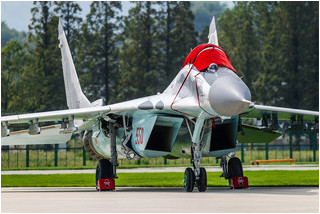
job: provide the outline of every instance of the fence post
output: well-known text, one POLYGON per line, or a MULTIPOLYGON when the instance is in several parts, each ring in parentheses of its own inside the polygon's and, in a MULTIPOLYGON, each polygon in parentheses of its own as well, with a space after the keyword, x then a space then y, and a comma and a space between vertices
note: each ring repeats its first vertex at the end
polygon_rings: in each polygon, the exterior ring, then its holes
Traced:
POLYGON ((164 158, 164 165, 167 165, 167 160, 168 159, 164 158))
POLYGON ((84 146, 83 149, 83 166, 86 166, 86 152, 84 146))
POLYGON ((266 143, 265 147, 266 153, 266 160, 270 159, 269 158, 268 151, 269 153, 269 143, 266 143))
POLYGON ((29 145, 27 145, 26 148, 26 167, 29 167, 29 145))
POLYGON ((141 160, 139 159, 137 162, 138 166, 139 165, 141 164, 141 160))
POLYGON ((292 138, 292 134, 293 136, 292 131, 289 131, 289 143, 290 155, 290 159, 294 158, 293 157, 293 151, 292 138))
POLYGON ((244 159, 244 143, 241 143, 241 161, 243 164, 245 160, 244 159))
POLYGON ((312 143, 313 147, 313 162, 317 161, 316 160, 316 155, 317 141, 317 136, 315 132, 311 133, 310 134, 310 142, 312 143))
POLYGON ((8 148, 8 169, 10 166, 10 148, 8 148))
POLYGON ((19 167, 19 163, 18 165, 19 159, 19 151, 16 147, 16 153, 17 151, 16 155, 17 153, 17 169, 19 167))
POLYGON ((55 144, 55 152, 54 150, 55 154, 54 152, 55 156, 54 154, 55 160, 55 167, 59 166, 58 165, 58 144, 55 144))

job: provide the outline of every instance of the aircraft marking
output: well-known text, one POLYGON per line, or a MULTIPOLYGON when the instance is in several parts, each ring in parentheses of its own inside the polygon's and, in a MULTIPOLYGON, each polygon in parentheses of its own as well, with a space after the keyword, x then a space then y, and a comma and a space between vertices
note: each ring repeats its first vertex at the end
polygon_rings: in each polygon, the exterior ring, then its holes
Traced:
POLYGON ((137 127, 136 134, 136 138, 135 143, 136 145, 143 144, 143 140, 144 128, 142 127, 137 127))

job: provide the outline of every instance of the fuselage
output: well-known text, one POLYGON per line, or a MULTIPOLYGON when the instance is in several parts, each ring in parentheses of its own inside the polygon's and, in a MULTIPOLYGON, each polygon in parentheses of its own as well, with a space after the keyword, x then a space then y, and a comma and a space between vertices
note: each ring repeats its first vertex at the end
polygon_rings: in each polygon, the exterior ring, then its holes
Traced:
MULTIPOLYGON (((213 156, 218 157, 235 150, 238 119, 238 115, 243 112, 248 108, 251 97, 249 89, 236 74, 235 72, 228 68, 219 66, 214 69, 208 69, 204 71, 198 71, 195 66, 187 63, 181 70, 164 92, 156 95, 141 98, 112 105, 109 105, 110 109, 120 109, 119 106, 126 106, 132 109, 124 113, 118 112, 125 120, 130 122, 126 126, 117 129, 117 149, 119 158, 127 158, 127 152, 123 146, 123 141, 126 134, 125 129, 132 130, 131 140, 127 143, 128 147, 141 157, 191 157, 191 152, 190 129, 194 128, 192 121, 187 124, 187 119, 191 121, 200 118, 208 121, 203 131, 202 136, 203 147, 202 152, 202 156, 213 156), (220 142, 221 145, 214 149, 215 145, 212 143, 213 133, 218 136, 217 130, 222 126, 225 128, 218 131, 231 136, 228 142, 220 142), (163 135, 170 135, 168 142, 161 148, 151 144, 148 140, 161 137, 163 135), (164 130, 156 137, 152 137, 155 127, 160 130, 159 126, 164 127, 170 127, 170 130, 164 130), (169 122, 177 119, 176 123, 169 122), (167 115, 172 119, 165 119, 167 115), (223 144, 227 144, 224 148, 223 144)), ((105 157, 110 157, 109 138, 103 132, 100 121, 96 121, 92 128, 92 144, 96 151, 105 157)), ((223 141, 223 139, 216 139, 216 141, 223 141)))

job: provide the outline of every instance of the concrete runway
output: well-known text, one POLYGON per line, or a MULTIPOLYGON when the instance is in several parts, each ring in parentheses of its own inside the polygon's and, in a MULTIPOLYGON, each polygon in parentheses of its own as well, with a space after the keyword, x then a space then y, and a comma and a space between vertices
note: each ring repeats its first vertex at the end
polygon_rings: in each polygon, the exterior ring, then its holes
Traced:
POLYGON ((30 187, 28 188, 2 188, 1 212, 37 213, 68 213, 72 212, 81 213, 88 213, 95 212, 99 213, 140 212, 168 212, 172 213, 191 212, 195 213, 204 212, 232 212, 236 213, 259 212, 286 212, 290 213, 311 212, 319 212, 319 187, 252 187, 248 189, 232 190, 226 187, 217 187, 209 188, 207 192, 201 193, 195 191, 189 194, 182 188, 123 188, 119 187, 116 192, 96 192, 93 187, 67 188, 56 187, 40 188, 30 187))

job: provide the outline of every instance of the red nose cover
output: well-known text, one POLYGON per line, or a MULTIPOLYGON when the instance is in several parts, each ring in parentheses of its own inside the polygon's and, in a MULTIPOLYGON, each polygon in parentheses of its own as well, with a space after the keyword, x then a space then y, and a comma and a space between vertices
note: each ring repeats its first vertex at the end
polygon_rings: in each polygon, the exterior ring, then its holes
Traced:
POLYGON ((184 62, 183 67, 187 64, 193 64, 197 69, 197 70, 201 71, 207 68, 210 64, 214 63, 218 65, 219 66, 226 67, 236 72, 236 71, 233 67, 229 59, 229 58, 224 50, 218 46, 211 44, 202 44, 193 49, 187 57, 184 62))

